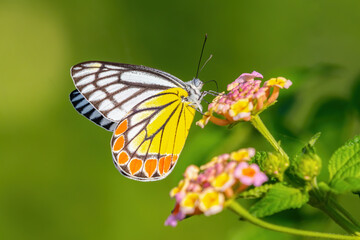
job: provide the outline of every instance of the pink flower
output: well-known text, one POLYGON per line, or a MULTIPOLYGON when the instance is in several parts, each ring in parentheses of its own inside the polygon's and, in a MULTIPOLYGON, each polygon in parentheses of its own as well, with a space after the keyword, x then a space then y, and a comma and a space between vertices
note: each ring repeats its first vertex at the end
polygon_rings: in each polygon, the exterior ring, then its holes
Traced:
POLYGON ((184 213, 180 212, 176 213, 178 214, 171 214, 167 219, 165 222, 165 226, 169 226, 176 227, 178 222, 179 221, 183 220, 186 216, 184 213))
POLYGON ((184 174, 184 177, 188 179, 196 179, 198 177, 198 173, 200 169, 196 166, 195 165, 191 165, 189 166, 188 166, 184 174))
POLYGON ((265 182, 269 179, 268 178, 262 171, 261 173, 259 166, 256 164, 252 164, 250 165, 246 162, 241 162, 237 167, 235 170, 234 175, 242 183, 249 186, 252 185, 257 186, 255 187, 260 186, 265 182))
POLYGON ((260 171, 259 167, 255 164, 250 165, 245 161, 249 161, 255 154, 255 149, 251 148, 244 148, 230 154, 223 154, 214 158, 208 163, 200 167, 191 164, 186 170, 184 174, 184 178, 179 182, 178 186, 171 190, 170 195, 176 202, 175 207, 172 213, 165 222, 165 225, 176 226, 178 222, 190 216, 201 214, 207 216, 215 214, 220 212, 224 209, 226 201, 232 198, 241 192, 246 190, 250 185, 259 186, 268 179, 266 175, 260 171))
POLYGON ((261 86, 261 80, 255 80, 255 78, 264 78, 261 74, 255 71, 251 73, 243 73, 234 81, 227 86, 228 93, 226 95, 224 92, 218 95, 208 106, 208 111, 202 116, 204 117, 195 124, 203 128, 210 121, 217 125, 224 126, 239 121, 250 121, 254 115, 255 116, 264 110, 275 102, 279 95, 279 90, 283 88, 289 88, 293 82, 282 77, 272 78, 265 82, 263 86, 261 86), (215 114, 222 116, 223 118, 213 115, 215 114))
POLYGON ((253 73, 244 73, 239 76, 235 81, 236 82, 240 82, 245 81, 254 80, 254 78, 261 78, 262 80, 263 76, 263 75, 255 71, 251 72, 253 73))

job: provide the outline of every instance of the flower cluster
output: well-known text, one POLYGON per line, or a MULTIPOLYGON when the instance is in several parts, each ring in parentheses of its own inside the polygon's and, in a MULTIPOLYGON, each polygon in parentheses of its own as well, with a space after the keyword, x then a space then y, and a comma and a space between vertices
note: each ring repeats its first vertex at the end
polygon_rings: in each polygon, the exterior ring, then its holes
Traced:
POLYGON ((279 95, 279 90, 282 88, 289 88, 292 84, 292 82, 282 77, 272 78, 264 83, 261 88, 261 80, 255 80, 255 78, 264 78, 261 74, 255 71, 251 73, 243 73, 233 82, 227 86, 227 94, 223 93, 216 97, 208 106, 208 110, 204 115, 202 119, 197 122, 197 125, 203 128, 207 124, 209 120, 218 125, 227 125, 237 121, 247 121, 251 120, 252 116, 256 115, 275 102, 279 95), (224 119, 213 116, 214 112, 215 113, 226 118, 224 119))
POLYGON ((215 214, 221 211, 224 207, 226 200, 231 198, 235 195, 245 190, 250 186, 259 186, 268 180, 268 177, 262 172, 257 164, 249 164, 249 160, 256 154, 254 148, 246 148, 229 154, 225 154, 215 157, 210 162, 200 167, 191 164, 186 170, 184 174, 184 179, 180 181, 177 187, 173 188, 170 193, 171 197, 176 199, 176 204, 174 209, 164 224, 167 225, 176 226, 178 221, 182 220, 186 217, 192 215, 203 214, 207 216, 215 214))

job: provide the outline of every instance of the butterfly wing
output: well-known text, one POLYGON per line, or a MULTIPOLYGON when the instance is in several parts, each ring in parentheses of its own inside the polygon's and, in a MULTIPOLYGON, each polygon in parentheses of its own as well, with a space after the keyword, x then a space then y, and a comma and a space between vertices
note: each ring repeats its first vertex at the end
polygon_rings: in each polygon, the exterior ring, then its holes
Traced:
POLYGON ((179 155, 185 143, 186 138, 196 110, 191 106, 189 102, 183 101, 183 98, 188 96, 188 92, 181 88, 171 88, 149 97, 137 104, 127 116, 120 121, 112 136, 111 145, 114 163, 121 173, 129 178, 141 181, 153 181, 162 179, 168 175, 173 169, 177 161, 179 155))
POLYGON ((97 61, 79 63, 71 68, 71 75, 77 89, 86 100, 100 113, 106 118, 113 122, 118 122, 125 117, 127 113, 131 111, 133 107, 143 100, 169 88, 185 88, 185 84, 179 79, 169 74, 159 70, 143 66, 97 61))
POLYGON ((74 91, 70 93, 70 100, 75 109, 82 115, 84 116, 94 123, 103 128, 107 130, 113 132, 118 123, 111 121, 106 118, 90 104, 78 90, 74 90, 74 91))

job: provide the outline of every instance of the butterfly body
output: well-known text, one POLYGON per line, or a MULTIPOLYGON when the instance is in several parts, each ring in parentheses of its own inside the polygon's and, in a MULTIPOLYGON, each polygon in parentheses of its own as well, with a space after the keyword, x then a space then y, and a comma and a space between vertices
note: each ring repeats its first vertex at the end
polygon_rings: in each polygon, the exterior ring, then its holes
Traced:
POLYGON ((143 66, 105 62, 93 61, 77 64, 71 68, 71 75, 77 90, 73 91, 70 96, 72 103, 77 111, 101 127, 113 132, 111 143, 111 148, 114 164, 123 175, 129 178, 140 181, 153 181, 163 179, 173 170, 184 144, 196 110, 202 111, 201 100, 203 96, 201 89, 204 83, 196 78, 188 82, 184 82, 168 73, 155 69, 143 66))

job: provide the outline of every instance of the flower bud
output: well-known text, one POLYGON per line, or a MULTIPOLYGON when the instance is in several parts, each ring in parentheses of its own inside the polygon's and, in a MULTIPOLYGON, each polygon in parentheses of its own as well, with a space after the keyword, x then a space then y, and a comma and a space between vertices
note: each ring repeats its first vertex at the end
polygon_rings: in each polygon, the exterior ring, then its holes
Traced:
POLYGON ((306 147, 302 150, 306 149, 302 153, 297 155, 294 160, 294 164, 293 171, 299 178, 306 181, 310 181, 314 179, 315 177, 319 175, 321 168, 321 160, 319 156, 317 155, 312 147, 306 147))
POLYGON ((284 180, 283 179, 284 173, 289 166, 289 161, 288 159, 283 157, 280 153, 264 152, 257 152, 255 156, 255 160, 266 174, 267 176, 276 178, 280 181, 284 180))
POLYGON ((302 148, 302 151, 295 156, 293 162, 291 170, 294 175, 295 175, 306 182, 312 181, 315 177, 319 175, 321 168, 321 160, 319 156, 317 155, 315 150, 314 145, 319 137, 320 137, 320 133, 316 133, 310 140, 306 146, 302 148))

